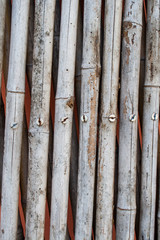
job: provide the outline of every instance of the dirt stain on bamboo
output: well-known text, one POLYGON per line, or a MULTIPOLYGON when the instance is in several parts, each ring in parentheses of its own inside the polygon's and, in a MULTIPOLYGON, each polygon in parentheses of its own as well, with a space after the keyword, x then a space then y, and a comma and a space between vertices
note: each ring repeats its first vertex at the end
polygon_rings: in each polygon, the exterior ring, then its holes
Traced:
POLYGON ((128 100, 127 95, 124 100, 124 105, 123 114, 126 115, 127 113, 127 108, 126 104, 128 100))
POLYGON ((88 82, 90 89, 91 93, 93 90, 93 96, 90 101, 90 112, 91 110, 90 118, 91 120, 89 130, 88 147, 88 159, 89 167, 92 168, 92 163, 95 159, 95 147, 96 129, 96 118, 95 120, 96 112, 96 107, 97 93, 96 89, 97 79, 97 72, 93 73, 95 74, 90 74, 90 77, 88 82))
POLYGON ((127 55, 127 61, 126 59, 127 66, 129 63, 129 59, 131 50, 130 52, 130 48, 127 47, 126 49, 127 55))
POLYGON ((72 95, 68 101, 67 101, 66 105, 71 108, 73 108, 74 104, 74 97, 72 95))

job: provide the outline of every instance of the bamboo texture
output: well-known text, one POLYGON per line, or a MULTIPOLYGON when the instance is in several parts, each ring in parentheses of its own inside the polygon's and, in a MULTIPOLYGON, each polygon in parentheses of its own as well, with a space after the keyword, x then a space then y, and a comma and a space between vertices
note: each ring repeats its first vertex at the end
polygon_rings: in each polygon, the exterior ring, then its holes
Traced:
POLYGON ((81 99, 80 122, 80 129, 79 152, 79 158, 78 181, 78 187, 76 219, 76 228, 75 239, 91 239, 92 228, 93 212, 94 190, 95 173, 96 151, 97 125, 98 98, 99 94, 100 65, 100 28, 101 6, 101 0, 92 1, 90 0, 86 0, 84 3, 83 36, 83 51, 82 55, 81 86, 81 99))
POLYGON ((16 239, 17 228, 18 212, 18 203, 19 181, 20 163, 21 155, 22 133, 24 106, 25 80, 25 68, 26 60, 27 38, 28 21, 29 13, 29 0, 23 1, 18 0, 13 2, 12 9, 11 41, 10 48, 9 69, 7 87, 6 115, 5 128, 4 156, 3 161, 2 195, 1 223, 1 240, 10 239, 16 239), (11 213, 12 213, 12 217, 9 217, 11 213))
POLYGON ((160 80, 159 76, 160 72, 159 63, 159 14, 159 0, 153 0, 147 2, 147 20, 146 43, 146 64, 145 69, 146 69, 144 85, 143 123, 143 130, 142 137, 143 141, 142 148, 142 156, 141 179, 141 195, 140 218, 140 223, 139 238, 145 240, 154 239, 155 229, 155 219, 156 197, 157 170, 157 163, 158 141, 158 130, 159 108, 159 94, 160 80))
POLYGON ((118 116, 117 111, 118 94, 119 86, 119 70, 120 54, 121 32, 122 5, 122 1, 105 1, 105 15, 104 36, 103 59, 102 85, 101 90, 101 106, 100 121, 99 144, 98 162, 97 191, 97 204, 96 227, 96 239, 112 239, 113 205, 114 189, 115 155, 116 133, 116 125, 118 116))
POLYGON ((68 193, 69 185, 70 157, 71 157, 71 147, 72 125, 73 114, 74 98, 74 80, 75 66, 76 44, 77 29, 78 9, 78 0, 67 0, 62 2, 62 12, 60 32, 59 61, 58 71, 57 88, 55 102, 55 121, 54 134, 53 163, 52 186, 51 209, 51 219, 50 236, 50 240, 55 239, 65 239, 66 235, 67 225, 68 193))
POLYGON ((160 50, 159 32, 160 0, 62 0, 0 0, 0 157, 0 239, 65 240, 116 240, 140 239, 160 240, 160 122, 159 118, 160 84, 159 60, 160 50))
POLYGON ((4 39, 5 23, 6 8, 7 0, 0 0, 0 7, 1 5, 0 10, 0 96, 1 94, 1 83, 2 71, 3 59, 3 55, 4 39))
POLYGON ((136 213, 136 172, 137 150, 137 131, 138 109, 138 94, 139 84, 140 62, 141 39, 142 27, 142 1, 134 1, 126 0, 125 3, 123 21, 122 55, 121 78, 120 101, 120 113, 119 146, 118 174, 118 196, 117 205, 116 228, 116 239, 118 240, 122 239, 124 240, 128 239, 133 240, 134 238, 135 221, 136 213))
POLYGON ((27 202, 26 225, 26 239, 32 239, 36 240, 44 238, 44 227, 45 213, 46 195, 47 173, 48 154, 49 140, 49 113, 50 99, 51 73, 52 61, 53 39, 54 14, 55 8, 55 1, 49 0, 40 0, 35 2, 35 15, 34 38, 33 63, 32 80, 31 107, 31 113, 29 133, 29 154, 28 177, 27 202))

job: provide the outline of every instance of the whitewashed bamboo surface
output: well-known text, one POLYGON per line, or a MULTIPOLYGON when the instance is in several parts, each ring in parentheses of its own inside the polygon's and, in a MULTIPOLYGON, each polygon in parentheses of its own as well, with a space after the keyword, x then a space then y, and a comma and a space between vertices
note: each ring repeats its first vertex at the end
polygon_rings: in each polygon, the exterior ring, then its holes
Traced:
POLYGON ((116 229, 116 239, 121 240, 134 239, 135 220, 136 214, 136 172, 137 150, 137 131, 138 109, 138 94, 139 84, 140 62, 141 39, 142 27, 142 0, 138 1, 134 1, 126 0, 125 3, 123 21, 123 32, 122 47, 121 78, 120 101, 120 115, 119 148, 118 171, 118 195, 117 206, 116 229))
POLYGON ((155 214, 156 204, 157 164, 158 140, 158 131, 159 109, 159 95, 160 79, 159 54, 160 54, 159 47, 159 9, 160 5, 159 0, 154 0, 150 1, 147 1, 147 20, 146 43, 146 68, 144 85, 143 120, 143 132, 142 137, 143 141, 142 150, 142 156, 141 179, 141 195, 140 218, 140 223, 139 238, 145 240, 154 239, 155 229, 155 214))
POLYGON ((103 59, 102 85, 101 90, 101 106, 100 121, 99 142, 98 165, 97 188, 97 204, 96 227, 96 239, 112 239, 113 213, 114 182, 115 162, 115 155, 116 133, 116 125, 118 117, 117 108, 118 97, 119 83, 119 70, 120 54, 121 32, 122 5, 122 1, 105 1, 105 15, 104 36, 103 59))
POLYGON ((49 117, 51 74, 52 61, 53 39, 54 16, 55 10, 55 1, 50 0, 44 1, 45 0, 40 0, 35 2, 35 14, 34 37, 33 64, 32 84, 31 105, 31 113, 29 133, 29 154, 28 177, 27 202, 26 223, 26 239, 43 239, 44 235, 44 228, 45 210, 46 196, 47 172, 49 137, 49 117))
POLYGON ((1 218, 1 239, 16 239, 17 228, 18 212, 18 203, 19 181, 20 164, 21 154, 22 135, 23 121, 24 105, 25 83, 26 49, 27 51, 27 32, 28 28, 29 6, 29 0, 23 1, 18 0, 13 2, 12 9, 11 41, 10 48, 9 71, 8 75, 7 90, 6 114, 5 129, 5 137, 4 150, 3 167, 2 190, 2 201, 1 218))
POLYGON ((76 45, 77 28, 78 12, 78 6, 79 4, 77 0, 67 0, 62 2, 62 14, 60 30, 60 44, 58 74, 56 95, 55 102, 55 121, 54 136, 53 163, 52 186, 51 209, 51 219, 50 236, 50 240, 55 239, 65 239, 67 226, 68 193, 69 185, 70 160, 71 154, 71 147, 72 125, 73 114, 74 100, 74 79, 75 67, 76 45))
POLYGON ((3 55, 4 39, 5 23, 6 8, 7 0, 0 0, 0 7, 1 5, 0 10, 0 95, 1 93, 1 77, 2 71, 3 59, 3 55))
POLYGON ((160 0, 18 0, 0 0, 0 240, 92 240, 136 240, 160 240, 160 122, 159 118, 160 84, 160 69, 159 65, 160 45, 159 33, 160 0))
POLYGON ((96 152, 97 130, 97 123, 98 101, 99 91, 100 69, 100 29, 101 7, 101 0, 97 0, 93 1, 89 0, 84 1, 83 36, 83 44, 81 82, 81 99, 80 122, 80 129, 79 152, 79 158, 78 181, 78 189, 77 202, 75 238, 76 240, 87 239, 91 239, 92 228, 93 212, 94 190, 95 174, 96 152))

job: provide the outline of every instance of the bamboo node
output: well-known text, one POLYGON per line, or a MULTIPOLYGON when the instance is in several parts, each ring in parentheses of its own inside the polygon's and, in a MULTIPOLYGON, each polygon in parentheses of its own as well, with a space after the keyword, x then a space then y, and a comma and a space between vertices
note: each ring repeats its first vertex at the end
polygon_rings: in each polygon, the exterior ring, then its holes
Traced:
POLYGON ((38 126, 42 126, 44 122, 42 121, 44 120, 39 117, 36 122, 38 126))
POLYGON ((158 114, 157 113, 153 113, 152 116, 152 120, 155 121, 158 119, 158 114))
POLYGON ((129 116, 129 120, 132 122, 136 121, 136 114, 133 114, 129 116))
POLYGON ((116 118, 117 117, 113 114, 111 114, 108 118, 110 122, 115 122, 116 118))
POLYGON ((17 129, 18 125, 18 124, 19 123, 16 122, 12 123, 10 127, 13 129, 17 129))
POLYGON ((86 115, 82 115, 81 118, 82 123, 83 122, 87 122, 88 119, 86 115))

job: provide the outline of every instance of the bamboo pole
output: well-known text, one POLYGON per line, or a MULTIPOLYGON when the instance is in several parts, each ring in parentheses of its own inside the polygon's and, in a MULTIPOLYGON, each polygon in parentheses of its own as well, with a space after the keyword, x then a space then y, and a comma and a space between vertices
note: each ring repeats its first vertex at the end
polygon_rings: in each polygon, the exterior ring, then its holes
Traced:
POLYGON ((1 82, 2 72, 3 58, 3 54, 4 40, 5 24, 5 20, 6 10, 7 0, 0 0, 0 7, 1 5, 0 10, 0 96, 1 94, 1 82))
POLYGON ((114 185, 115 157, 116 132, 117 114, 117 105, 119 85, 119 66, 120 54, 121 32, 122 5, 122 1, 118 0, 119 1, 105 1, 105 16, 104 37, 103 60, 101 103, 100 131, 99 136, 99 144, 98 167, 97 196, 97 204, 96 227, 96 239, 112 239, 113 211, 114 185))
POLYGON ((84 3, 83 40, 82 67, 81 100, 81 111, 80 132, 79 153, 78 188, 77 204, 76 221, 76 231, 75 238, 76 240, 83 239, 91 239, 92 227, 93 213, 94 191, 95 170, 96 154, 97 119, 98 101, 99 88, 100 68, 100 31, 101 9, 101 0, 94 1, 90 0, 86 0, 84 3))
POLYGON ((74 81, 75 65, 76 43, 77 28, 78 8, 78 0, 67 0, 62 2, 62 6, 60 40, 59 64, 58 71, 58 78, 56 95, 55 102, 55 117, 54 140, 53 167, 52 182, 51 216, 50 240, 55 239, 60 239, 64 240, 66 235, 67 219, 68 198, 69 178, 71 147, 72 123, 73 114, 74 98, 74 81))
MULTIPOLYGON (((8 74, 9 58, 10 38, 10 24, 11 20, 10 11, 10 2, 6 1, 5 2, 5 8, 3 9, 3 7, 0 9, 0 44, 3 45, 1 50, 0 51, 0 77, 2 80, 2 76, 6 85, 8 74), (3 34, 2 25, 5 24, 5 30, 3 34), (3 77, 2 74, 2 67, 3 69, 3 77), (5 9, 6 7, 6 13, 5 13, 5 9), (2 14, 1 12, 3 10, 3 12, 2 14), (3 43, 4 40, 4 45, 3 43), (3 35, 4 33, 4 37, 3 35)), ((2 179, 2 175, 3 163, 4 143, 4 137, 5 121, 5 117, 4 106, 3 102, 0 97, 0 202, 1 204, 1 199, 2 179)), ((2 5, 2 1, 1 0, 0 5, 2 5)), ((0 84, 0 90, 1 88, 1 82, 0 84)), ((0 95, 1 97, 1 89, 0 91, 0 95)))
POLYGON ((25 80, 25 70, 26 56, 27 36, 28 23, 29 9, 29 1, 22 1, 18 0, 13 2, 12 9, 12 17, 11 40, 10 50, 9 69, 7 87, 6 119, 5 124, 5 136, 3 166, 2 193, 1 225, 1 239, 4 240, 12 239, 16 239, 17 228, 18 210, 18 203, 19 181, 20 161, 21 155, 22 133, 24 106, 25 80))
POLYGON ((159 76, 160 72, 159 63, 159 9, 160 5, 159 0, 153 0, 147 2, 147 20, 146 43, 146 72, 144 86, 144 95, 143 118, 143 130, 142 137, 143 141, 142 146, 142 157, 141 180, 141 200, 140 223, 139 238, 145 240, 154 239, 155 227, 155 218, 156 196, 157 167, 158 136, 158 130, 159 108, 159 93, 160 81, 159 76))
POLYGON ((138 1, 134 1, 126 0, 125 5, 123 23, 122 57, 121 79, 120 102, 120 118, 119 141, 118 185, 117 215, 116 218, 116 239, 128 239, 133 240, 134 238, 135 221, 136 211, 136 172, 137 150, 137 130, 138 108, 138 94, 139 84, 140 62, 141 43, 142 25, 142 0, 138 1))
POLYGON ((48 156, 49 136, 49 117, 51 74, 53 42, 54 10, 55 12, 55 0, 40 0, 35 2, 35 15, 34 38, 33 63, 32 78, 31 110, 30 122, 29 135, 29 156, 28 177, 27 200, 26 227, 26 239, 32 239, 36 240, 44 238, 44 225, 45 215, 46 193, 47 171, 48 156))

